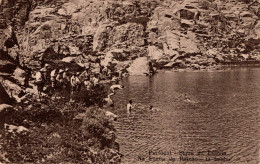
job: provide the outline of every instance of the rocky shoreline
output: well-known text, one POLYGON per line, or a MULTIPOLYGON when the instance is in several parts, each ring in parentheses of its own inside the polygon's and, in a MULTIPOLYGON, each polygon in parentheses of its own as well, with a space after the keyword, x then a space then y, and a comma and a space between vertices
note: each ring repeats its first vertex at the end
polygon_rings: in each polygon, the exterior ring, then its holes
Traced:
MULTIPOLYGON (((62 69, 69 68, 71 73, 78 72, 82 73, 86 70, 90 70, 90 74, 102 74, 102 70, 107 67, 110 71, 111 77, 103 76, 101 83, 110 83, 128 75, 149 75, 157 70, 176 71, 211 71, 220 70, 227 65, 259 65, 260 57, 260 40, 259 1, 250 0, 246 1, 217 1, 203 0, 163 1, 155 0, 151 1, 143 0, 120 1, 90 0, 30 0, 26 1, 20 0, 1 0, 0 5, 0 77, 1 105, 0 116, 7 118, 0 124, 5 130, 1 136, 3 140, 1 150, 9 149, 9 152, 0 152, 6 156, 0 156, 0 162, 47 162, 58 162, 64 157, 70 156, 69 162, 76 160, 76 155, 85 156, 84 161, 95 163, 99 160, 108 161, 116 163, 120 161, 120 155, 113 134, 113 127, 109 125, 104 112, 93 112, 98 111, 97 102, 91 102, 89 108, 81 107, 81 102, 77 107, 67 104, 67 100, 53 100, 46 94, 47 99, 42 102, 36 101, 37 91, 33 83, 35 74, 47 63, 51 69, 62 69), (83 144, 86 149, 71 146, 76 143, 68 143, 71 136, 64 133, 65 127, 60 127, 64 122, 55 123, 49 120, 50 124, 44 129, 47 120, 41 120, 39 124, 33 117, 36 113, 51 117, 54 113, 59 119, 64 118, 73 125, 88 129, 91 124, 99 130, 98 137, 87 136, 92 142, 83 144), (23 138, 31 139, 36 135, 40 134, 41 130, 52 139, 48 140, 53 149, 58 148, 60 152, 48 152, 45 144, 46 151, 44 155, 37 153, 33 156, 27 157, 36 146, 26 153, 22 155, 22 147, 12 160, 11 148, 18 146, 26 147, 26 142, 17 140, 23 138), (90 118, 95 117, 90 123, 82 118, 76 121, 72 118, 84 113, 90 118), (64 142, 70 146, 65 148, 56 141, 63 137, 59 133, 64 134, 64 142), (66 154, 65 150, 75 152, 74 156, 66 154), (59 128, 60 132, 47 132, 56 128, 59 128), (24 131, 26 136, 20 136, 20 132, 24 131), (62 108, 71 109, 64 113, 62 108), (24 115, 24 118, 19 118, 18 115, 24 115), (48 111, 44 115, 44 109, 48 111), (16 142, 12 137, 17 138, 16 142), (14 133, 11 129, 16 129, 14 133), (95 146, 95 151, 91 150, 95 146)), ((106 95, 103 89, 93 98, 98 101, 102 100, 106 95)), ((84 142, 72 126, 67 125, 80 141, 84 142)), ((85 97, 84 93, 79 93, 78 98, 85 97)), ((44 141, 40 139, 33 142, 44 141)), ((81 78, 87 78, 84 74, 81 78)))

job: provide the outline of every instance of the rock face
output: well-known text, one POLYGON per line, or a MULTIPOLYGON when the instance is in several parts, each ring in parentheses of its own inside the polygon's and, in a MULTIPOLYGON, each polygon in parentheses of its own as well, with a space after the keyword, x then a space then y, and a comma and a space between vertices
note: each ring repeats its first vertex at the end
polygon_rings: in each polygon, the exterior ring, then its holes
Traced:
POLYGON ((5 122, 9 120, 11 115, 13 115, 15 112, 15 110, 13 106, 6 104, 0 104, 0 125, 1 129, 0 131, 3 130, 5 122))
POLYGON ((135 59, 128 69, 129 74, 132 75, 144 75, 149 74, 149 70, 148 59, 145 57, 142 57, 135 59))
POLYGON ((12 104, 14 102, 8 94, 3 86, 0 84, 0 96, 1 94, 0 99, 0 104, 12 104))
POLYGON ((95 61, 86 59, 98 58, 107 62, 111 56, 110 52, 116 49, 120 49, 126 52, 126 60, 131 60, 137 57, 150 56, 151 60, 155 60, 162 67, 178 66, 178 60, 182 60, 182 65, 186 67, 193 67, 193 64, 207 66, 213 63, 217 64, 221 62, 247 60, 240 57, 243 54, 249 54, 248 60, 257 60, 259 55, 259 1, 237 1, 227 0, 229 1, 191 0, 172 1, 166 0, 161 1, 157 0, 150 1, 144 0, 138 1, 134 0, 128 1, 124 0, 112 1, 99 0, 95 1, 87 0, 71 0, 43 1, 27 0, 29 1, 16 0, 10 1, 2 0, 0 9, 1 11, 2 22, 6 22, 1 27, 1 40, 0 49, 7 49, 11 56, 20 56, 19 62, 24 61, 25 65, 33 69, 41 67, 40 59, 47 60, 67 57, 71 55, 78 56, 84 55, 86 57, 80 65, 86 67, 89 62, 95 63, 95 61), (215 47, 216 55, 208 55, 207 51, 215 47))

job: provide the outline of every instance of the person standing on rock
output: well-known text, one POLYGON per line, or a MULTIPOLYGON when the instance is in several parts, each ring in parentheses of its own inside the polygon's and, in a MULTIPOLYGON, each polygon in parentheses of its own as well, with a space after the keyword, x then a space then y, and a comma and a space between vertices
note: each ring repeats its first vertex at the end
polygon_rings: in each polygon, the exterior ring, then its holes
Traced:
POLYGON ((56 75, 56 69, 55 69, 53 70, 52 70, 50 74, 51 84, 51 88, 54 89, 56 85, 56 77, 55 79, 56 75))
POLYGON ((80 91, 81 89, 81 81, 79 77, 80 77, 80 72, 77 72, 75 77, 76 81, 76 91, 80 91))
POLYGON ((80 81, 76 74, 74 72, 70 80, 71 86, 71 94, 74 94, 76 90, 77 92, 78 90, 78 85, 80 85, 80 81))
POLYGON ((38 95, 38 96, 41 101, 41 95, 43 91, 44 84, 45 78, 44 80, 43 72, 45 72, 45 69, 41 68, 43 69, 39 69, 41 70, 37 72, 35 78, 36 79, 35 83, 37 87, 38 95))
POLYGON ((99 85, 99 81, 98 74, 95 74, 92 80, 94 87, 97 87, 99 85))
POLYGON ((49 66, 49 64, 46 64, 45 63, 44 68, 46 71, 44 73, 44 77, 46 81, 48 78, 48 72, 50 64, 49 66))
POLYGON ((64 87, 63 85, 64 89, 69 90, 70 88, 70 78, 68 72, 68 68, 66 68, 62 75, 64 82, 64 87))
POLYGON ((57 84, 58 84, 58 88, 62 88, 63 84, 64 84, 64 80, 62 76, 63 71, 64 73, 63 69, 60 69, 56 78, 57 84))
POLYGON ((71 94, 75 94, 74 93, 76 89, 76 80, 75 73, 73 73, 70 80, 71 86, 71 94))
POLYGON ((88 92, 89 91, 92 89, 92 83, 90 81, 90 76, 88 75, 85 79, 84 84, 88 92))

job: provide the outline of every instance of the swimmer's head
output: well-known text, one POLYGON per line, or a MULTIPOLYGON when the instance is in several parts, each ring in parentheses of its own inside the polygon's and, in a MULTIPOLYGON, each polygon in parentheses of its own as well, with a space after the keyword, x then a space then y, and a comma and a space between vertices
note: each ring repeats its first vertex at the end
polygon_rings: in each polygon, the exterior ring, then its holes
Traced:
POLYGON ((132 100, 129 100, 129 103, 132 104, 132 100))
POLYGON ((150 105, 149 109, 152 109, 153 107, 153 105, 150 105))
POLYGON ((121 85, 121 88, 124 88, 124 85, 121 85))

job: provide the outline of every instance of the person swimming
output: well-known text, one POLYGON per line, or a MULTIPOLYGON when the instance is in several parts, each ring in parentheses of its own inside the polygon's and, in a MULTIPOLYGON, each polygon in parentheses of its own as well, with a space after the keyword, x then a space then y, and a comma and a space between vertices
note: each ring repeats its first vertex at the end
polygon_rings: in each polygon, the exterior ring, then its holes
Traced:
POLYGON ((125 87, 122 85, 112 85, 110 88, 113 93, 115 92, 115 90, 119 89, 123 89, 125 87))
POLYGON ((153 105, 150 105, 149 108, 150 111, 159 111, 159 109, 158 108, 154 108, 153 105))
POLYGON ((184 101, 195 104, 195 103, 199 103, 198 102, 191 99, 185 94, 184 97, 184 101))
POLYGON ((129 103, 127 105, 127 111, 128 117, 130 115, 134 106, 132 100, 129 100, 129 103))
POLYGON ((187 101, 191 101, 189 97, 185 94, 184 97, 185 100, 187 101))

